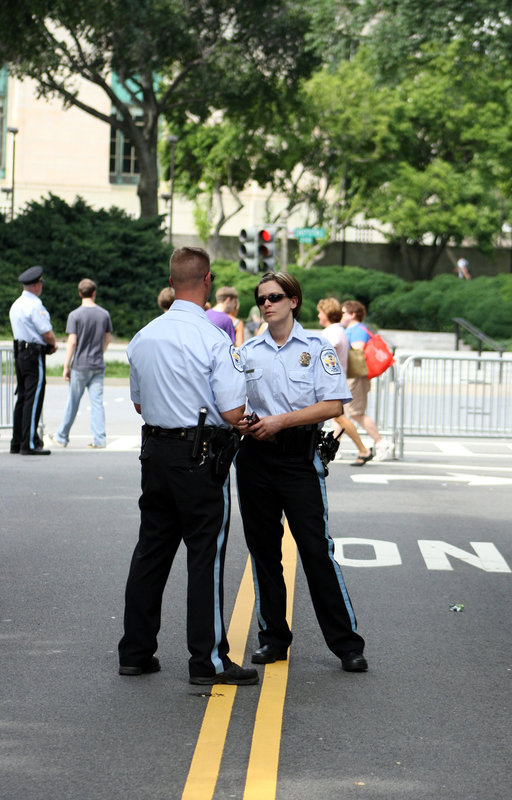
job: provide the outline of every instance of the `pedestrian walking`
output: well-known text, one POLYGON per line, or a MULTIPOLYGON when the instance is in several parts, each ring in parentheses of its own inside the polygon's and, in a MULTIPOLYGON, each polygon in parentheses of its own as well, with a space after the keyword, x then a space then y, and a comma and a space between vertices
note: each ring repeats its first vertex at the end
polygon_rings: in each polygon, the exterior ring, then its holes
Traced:
MULTIPOLYGON (((350 346, 345 330, 340 321, 342 315, 340 302, 335 298, 329 297, 319 301, 317 308, 319 321, 324 330, 322 335, 330 342, 336 351, 341 366, 346 376, 347 369, 348 351, 350 346)), ((358 433, 355 425, 347 414, 343 414, 332 421, 334 436, 339 437, 343 431, 351 438, 358 450, 358 456, 351 466, 363 466, 373 459, 373 449, 365 446, 358 433)), ((341 457, 341 445, 338 451, 341 457)))
POLYGON ((224 565, 230 513, 229 467, 240 437, 233 427, 242 417, 245 405, 245 382, 238 355, 228 335, 209 321, 204 306, 209 297, 213 277, 208 254, 201 248, 185 247, 174 251, 170 264, 171 281, 177 295, 172 307, 137 333, 128 346, 127 354, 130 365, 130 389, 135 408, 143 417, 141 460, 140 530, 127 581, 123 636, 119 644, 120 675, 131 676, 158 671, 161 665, 156 655, 163 593, 178 546, 183 539, 187 550, 188 584, 187 601, 187 637, 190 654, 189 679, 191 684, 253 684, 258 682, 258 672, 253 669, 244 669, 231 661, 223 618, 223 593, 224 565))
POLYGON ((216 303, 213 308, 209 308, 206 312, 209 319, 216 325, 227 333, 230 337, 232 342, 236 344, 236 337, 234 323, 233 319, 231 315, 237 306, 238 294, 234 287, 221 287, 216 292, 216 303))
POLYGON ((18 279, 23 285, 23 293, 12 305, 9 313, 13 336, 14 357, 17 383, 17 398, 13 414, 13 430, 10 448, 11 453, 25 455, 49 455, 52 451, 43 447, 43 441, 37 432, 44 399, 46 380, 45 356, 58 350, 48 311, 40 299, 44 283, 42 266, 33 266, 19 275, 18 279))
POLYGON ((112 331, 112 324, 109 313, 95 302, 97 290, 96 284, 91 279, 85 278, 78 283, 78 292, 82 304, 68 315, 66 330, 68 336, 63 371, 63 378, 69 382, 68 398, 61 424, 57 432, 50 437, 54 443, 62 447, 67 447, 69 440, 69 433, 77 414, 82 396, 87 388, 91 405, 90 423, 92 440, 88 447, 92 449, 102 449, 106 447, 105 413, 103 403, 103 392, 105 369, 104 353, 109 345, 112 331))
MULTIPOLYGON (((370 387, 370 382, 367 377, 355 377, 348 380, 349 389, 352 394, 352 401, 344 406, 344 413, 354 420, 357 424, 361 426, 375 442, 375 456, 371 450, 374 461, 383 461, 393 457, 393 447, 392 443, 383 439, 374 420, 366 412, 367 398, 370 387)), ((363 349, 371 337, 362 322, 366 315, 366 307, 357 300, 345 300, 342 305, 342 312, 341 323, 345 330, 351 348, 358 349, 363 349)))
POLYGON ((471 280, 471 276, 469 270, 469 263, 467 259, 460 257, 456 263, 456 268, 457 274, 459 279, 466 280, 471 280))
POLYGON ((357 631, 356 618, 340 568, 334 557, 334 545, 329 532, 324 467, 315 448, 319 426, 326 420, 340 415, 343 402, 351 399, 347 383, 333 347, 318 337, 309 337, 296 319, 301 307, 302 293, 298 281, 288 273, 266 273, 255 289, 255 298, 269 327, 263 334, 246 342, 239 352, 246 379, 249 415, 238 426, 244 436, 236 461, 239 498, 245 536, 252 558, 260 644, 252 656, 253 663, 269 663, 285 659, 293 636, 286 619, 286 588, 281 560, 282 516, 284 511, 301 558, 317 618, 328 647, 340 658, 342 669, 349 671, 365 671, 368 664, 363 654, 364 640, 357 631))

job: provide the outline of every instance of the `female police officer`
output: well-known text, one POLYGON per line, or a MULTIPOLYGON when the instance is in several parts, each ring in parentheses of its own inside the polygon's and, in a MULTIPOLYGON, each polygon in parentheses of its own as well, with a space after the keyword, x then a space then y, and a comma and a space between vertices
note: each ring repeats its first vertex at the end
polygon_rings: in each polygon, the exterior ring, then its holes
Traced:
POLYGON ((356 631, 356 619, 340 568, 334 558, 334 546, 328 530, 324 469, 314 446, 319 423, 340 414, 342 402, 348 402, 350 394, 333 347, 318 338, 308 336, 296 319, 303 301, 300 285, 291 275, 284 273, 267 273, 256 286, 255 297, 269 328, 263 334, 245 343, 239 352, 245 374, 249 412, 254 412, 258 420, 238 423, 244 437, 236 462, 239 498, 246 540, 252 557, 260 643, 252 658, 253 663, 269 663, 285 659, 293 636, 286 620, 286 592, 281 561, 282 515, 284 511, 301 557, 316 614, 327 645, 340 658, 344 671, 364 671, 368 667, 363 654, 364 640, 356 631))

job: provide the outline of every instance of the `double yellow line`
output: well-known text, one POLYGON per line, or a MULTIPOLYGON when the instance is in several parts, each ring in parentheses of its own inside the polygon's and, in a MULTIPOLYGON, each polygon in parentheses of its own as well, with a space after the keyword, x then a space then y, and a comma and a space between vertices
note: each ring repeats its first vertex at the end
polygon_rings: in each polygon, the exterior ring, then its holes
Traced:
MULTIPOLYGON (((288 676, 288 660, 266 665, 254 724, 251 750, 248 764, 243 800, 275 800, 283 712, 288 676)), ((181 800, 211 800, 214 794, 237 687, 222 685, 222 694, 210 696, 181 800)), ((228 632, 230 647, 230 657, 237 663, 243 662, 254 605, 254 594, 250 562, 248 558, 240 585, 228 632)), ((287 524, 283 541, 283 560, 284 576, 287 588, 287 619, 291 627, 296 567, 296 547, 287 524)))

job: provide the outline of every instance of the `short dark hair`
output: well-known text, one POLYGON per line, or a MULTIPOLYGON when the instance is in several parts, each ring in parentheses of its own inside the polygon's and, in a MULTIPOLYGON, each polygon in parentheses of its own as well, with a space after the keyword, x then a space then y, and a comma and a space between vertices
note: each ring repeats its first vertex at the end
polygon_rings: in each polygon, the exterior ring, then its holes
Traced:
POLYGON ((174 251, 170 260, 170 274, 174 284, 178 284, 193 285, 201 282, 210 270, 210 257, 205 249, 197 247, 185 246, 174 251))
POLYGON ((89 298, 93 295, 97 288, 95 282, 90 279, 84 278, 79 282, 78 287, 79 296, 83 298, 89 298))
POLYGON ((289 298, 293 297, 297 298, 297 303, 296 307, 292 309, 294 319, 298 317, 302 303, 302 292, 301 287, 297 279, 288 273, 282 272, 267 272, 261 279, 256 287, 254 292, 256 301, 257 303, 259 287, 266 282, 273 281, 277 282, 284 292, 289 298))

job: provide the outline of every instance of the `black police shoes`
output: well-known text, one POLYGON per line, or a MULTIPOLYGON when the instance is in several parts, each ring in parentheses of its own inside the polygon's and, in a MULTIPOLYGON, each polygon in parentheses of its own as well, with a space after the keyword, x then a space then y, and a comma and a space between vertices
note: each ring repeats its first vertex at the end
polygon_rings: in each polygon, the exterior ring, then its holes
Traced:
POLYGON ((270 644, 266 644, 257 649, 253 654, 251 659, 252 663, 265 664, 281 660, 287 660, 287 649, 281 649, 270 644))
POLYGON ((37 447, 32 449, 20 449, 20 455, 50 455, 51 451, 47 449, 41 447, 37 447))
POLYGON ((159 672, 161 668, 159 660, 155 655, 150 660, 143 665, 137 666, 120 665, 119 670, 119 675, 130 676, 135 676, 143 674, 159 672))
POLYGON ((350 651, 341 657, 342 669, 346 671, 359 672, 366 671, 368 668, 368 664, 362 652, 354 651, 350 651))
POLYGON ((217 684, 238 685, 250 685, 257 684, 259 680, 258 672, 254 669, 246 669, 241 667, 234 663, 230 663, 232 664, 222 673, 212 676, 190 676, 189 680, 190 684, 209 685, 217 684))

